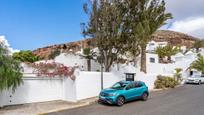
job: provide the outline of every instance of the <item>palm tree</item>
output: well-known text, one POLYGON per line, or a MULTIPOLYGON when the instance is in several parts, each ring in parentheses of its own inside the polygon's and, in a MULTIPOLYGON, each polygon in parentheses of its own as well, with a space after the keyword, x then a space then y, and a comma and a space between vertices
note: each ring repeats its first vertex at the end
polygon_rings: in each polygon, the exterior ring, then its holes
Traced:
POLYGON ((146 74, 146 48, 147 44, 152 38, 153 33, 155 33, 160 27, 164 25, 167 20, 172 18, 172 16, 170 13, 166 13, 165 2, 160 0, 145 0, 145 3, 144 0, 140 0, 143 1, 140 5, 139 4, 140 9, 139 22, 136 26, 134 33, 135 32, 136 32, 136 36, 137 40, 139 37, 140 41, 139 45, 141 49, 141 71, 145 72, 146 74))
POLYGON ((158 54, 160 64, 161 62, 162 64, 164 57, 165 59, 166 53, 165 55, 165 51, 163 47, 160 46, 156 48, 155 53, 158 54))
POLYGON ((204 57, 200 54, 197 55, 197 60, 195 60, 192 64, 191 62, 190 68, 193 69, 197 70, 198 71, 202 72, 203 75, 204 73, 204 57))
POLYGON ((202 40, 197 40, 199 41, 195 41, 193 45, 193 48, 195 48, 197 53, 198 53, 200 48, 204 46, 204 41, 202 40))
POLYGON ((168 45, 164 47, 159 47, 156 49, 156 53, 157 53, 161 61, 163 62, 163 58, 166 57, 168 58, 168 62, 171 62, 171 56, 176 54, 177 52, 178 54, 179 49, 178 48, 171 45, 168 45))
POLYGON ((12 89, 14 92, 16 88, 23 82, 22 79, 22 72, 21 74, 22 69, 19 62, 12 58, 13 57, 9 55, 9 53, 8 49, 4 44, 0 43, 0 91, 7 89, 12 89))
POLYGON ((87 48, 83 49, 83 57, 87 59, 87 70, 90 71, 91 71, 91 60, 94 59, 94 58, 96 55, 95 51, 94 53, 90 48, 87 48))
POLYGON ((182 69, 180 68, 175 68, 175 72, 174 76, 177 82, 180 83, 182 80, 182 75, 181 77, 182 73, 181 75, 182 69))
POLYGON ((167 57, 169 62, 171 62, 171 56, 176 54, 177 52, 178 54, 179 49, 178 48, 171 45, 168 45, 164 47, 165 54, 167 57))

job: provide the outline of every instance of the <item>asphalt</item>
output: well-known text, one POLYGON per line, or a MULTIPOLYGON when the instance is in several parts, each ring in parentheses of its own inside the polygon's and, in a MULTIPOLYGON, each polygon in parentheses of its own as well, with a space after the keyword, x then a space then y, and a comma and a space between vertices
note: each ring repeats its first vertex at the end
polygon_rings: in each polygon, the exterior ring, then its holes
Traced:
POLYGON ((91 105, 79 108, 68 110, 61 111, 48 114, 49 115, 204 115, 204 85, 185 85, 175 89, 171 89, 163 91, 156 92, 152 92, 148 100, 144 102, 139 100, 126 103, 126 104, 121 107, 119 107, 111 105, 104 105, 96 103, 95 103, 91 105))

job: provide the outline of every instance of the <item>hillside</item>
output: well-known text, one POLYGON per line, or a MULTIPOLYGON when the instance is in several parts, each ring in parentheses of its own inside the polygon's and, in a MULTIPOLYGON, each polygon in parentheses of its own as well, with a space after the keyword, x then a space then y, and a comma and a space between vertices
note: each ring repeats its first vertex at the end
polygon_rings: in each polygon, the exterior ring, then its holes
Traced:
MULTIPOLYGON (((90 47, 95 47, 96 42, 95 39, 85 39, 80 41, 72 42, 61 44, 49 46, 41 48, 39 48, 33 51, 33 53, 43 58, 48 58, 48 56, 51 52, 55 50, 59 50, 65 52, 76 52, 81 50, 81 47, 85 47, 83 48, 90 47)), ((193 37, 189 35, 184 34, 179 32, 177 32, 166 30, 159 30, 152 36, 154 41, 160 42, 164 42, 165 41, 169 43, 169 44, 176 45, 184 45, 188 47, 188 48, 192 46, 192 45, 198 38, 193 37)))
POLYGON ((183 45, 189 47, 187 48, 192 47, 192 45, 196 40, 200 40, 198 38, 182 33, 173 31, 165 30, 160 30, 156 32, 153 36, 153 40, 158 42, 162 42, 165 41, 169 43, 169 44, 176 45, 183 45))

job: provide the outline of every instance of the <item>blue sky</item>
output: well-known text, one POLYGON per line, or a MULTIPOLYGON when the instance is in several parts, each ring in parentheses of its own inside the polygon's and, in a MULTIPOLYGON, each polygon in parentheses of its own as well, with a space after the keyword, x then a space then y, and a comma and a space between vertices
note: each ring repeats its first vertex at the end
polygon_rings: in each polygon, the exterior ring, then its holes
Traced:
POLYGON ((82 39, 82 35, 80 33, 80 22, 86 22, 87 18, 83 11, 82 7, 85 0, 0 0, 0 6, 1 4, 0 11, 0 35, 5 35, 9 43, 14 49, 27 50, 32 50, 41 47, 53 44, 63 43, 82 39))
MULTIPOLYGON (((12 48, 16 49, 25 50, 31 50, 49 45, 70 42, 79 40, 83 38, 80 32, 80 22, 87 22, 87 17, 83 11, 83 3, 89 0, 0 0, 0 35, 5 35, 8 41, 12 48)), ((168 25, 161 28, 163 29, 167 29, 181 32, 189 34, 200 38, 204 38, 204 10, 203 3, 204 5, 204 0, 166 0, 167 11, 173 13, 174 19, 170 20, 168 25)))

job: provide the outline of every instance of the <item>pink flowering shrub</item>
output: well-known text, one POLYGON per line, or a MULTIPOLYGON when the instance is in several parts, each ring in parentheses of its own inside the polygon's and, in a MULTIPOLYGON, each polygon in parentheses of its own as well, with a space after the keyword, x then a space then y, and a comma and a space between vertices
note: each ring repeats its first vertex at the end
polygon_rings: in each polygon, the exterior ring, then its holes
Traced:
POLYGON ((31 65, 34 69, 33 73, 38 75, 39 76, 54 77, 69 77, 73 80, 75 79, 74 72, 75 68, 71 67, 68 67, 62 64, 54 62, 48 63, 41 62, 39 63, 30 63, 31 65))

